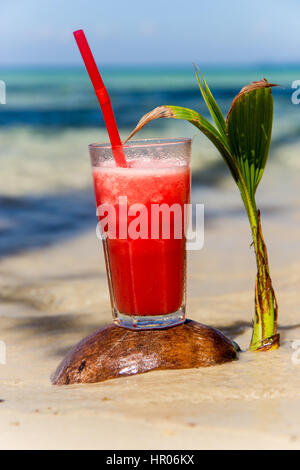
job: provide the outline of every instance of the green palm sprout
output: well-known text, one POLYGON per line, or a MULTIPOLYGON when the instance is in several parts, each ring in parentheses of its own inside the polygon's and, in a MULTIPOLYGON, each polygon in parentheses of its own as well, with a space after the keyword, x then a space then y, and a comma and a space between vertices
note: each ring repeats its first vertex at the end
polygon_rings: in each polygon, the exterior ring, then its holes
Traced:
POLYGON ((269 350, 279 348, 279 334, 277 334, 277 324, 278 308, 275 294, 270 276, 267 252, 261 229, 260 212, 256 207, 255 194, 264 171, 268 155, 271 138, 273 115, 273 100, 271 88, 276 85, 269 83, 266 79, 246 85, 235 98, 225 119, 210 90, 203 76, 201 81, 195 66, 196 75, 202 96, 214 122, 215 126, 197 112, 193 110, 177 106, 159 106, 141 118, 138 124, 126 141, 127 141, 149 122, 158 118, 174 118, 188 121, 199 129, 215 146, 223 158, 233 178, 239 189, 250 222, 257 265, 257 271, 255 289, 255 313, 253 325, 253 332, 250 346, 250 350, 269 350))

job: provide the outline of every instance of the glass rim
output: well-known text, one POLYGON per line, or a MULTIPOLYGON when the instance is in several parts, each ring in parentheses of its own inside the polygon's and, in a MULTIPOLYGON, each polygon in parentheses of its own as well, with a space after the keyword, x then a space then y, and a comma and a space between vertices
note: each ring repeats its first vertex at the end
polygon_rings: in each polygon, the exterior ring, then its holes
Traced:
MULTIPOLYGON (((130 148, 148 147, 153 146, 157 147, 162 146, 170 146, 174 145, 191 143, 193 138, 155 138, 157 139, 151 138, 153 139, 143 139, 130 141, 121 146, 124 148, 130 148)), ((107 149, 111 150, 112 148, 111 143, 105 142, 107 143, 93 143, 88 145, 88 149, 107 149)))

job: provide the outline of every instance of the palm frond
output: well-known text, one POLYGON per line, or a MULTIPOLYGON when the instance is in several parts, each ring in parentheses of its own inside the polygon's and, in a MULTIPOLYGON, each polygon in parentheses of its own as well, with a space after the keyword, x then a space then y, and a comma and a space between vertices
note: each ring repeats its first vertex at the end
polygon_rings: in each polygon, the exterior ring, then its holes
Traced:
POLYGON ((195 72, 198 84, 203 98, 209 110, 213 120, 222 136, 226 141, 226 123, 222 113, 211 92, 206 82, 204 77, 200 71, 200 73, 204 84, 204 88, 199 77, 196 65, 195 66, 195 72))
POLYGON ((263 174, 267 159, 271 139, 273 112, 273 100, 270 88, 274 84, 269 84, 266 80, 262 80, 246 87, 237 95, 227 117, 226 124, 228 141, 232 155, 236 159, 247 186, 251 198, 254 198, 255 192, 263 174))
POLYGON ((154 109, 142 117, 136 127, 123 143, 125 144, 131 138, 147 124, 152 121, 159 118, 174 118, 188 121, 195 126, 205 135, 206 135, 219 151, 224 159, 232 175, 236 182, 239 180, 240 175, 236 160, 232 156, 226 140, 210 122, 196 111, 187 108, 176 106, 164 105, 166 106, 160 106, 154 109))

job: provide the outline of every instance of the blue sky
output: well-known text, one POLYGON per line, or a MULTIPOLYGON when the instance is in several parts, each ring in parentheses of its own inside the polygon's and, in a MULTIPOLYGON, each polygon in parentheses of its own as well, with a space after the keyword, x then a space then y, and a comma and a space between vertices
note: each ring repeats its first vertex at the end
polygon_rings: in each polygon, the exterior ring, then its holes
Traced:
POLYGON ((105 0, 0 0, 1 23, 0 34, 0 64, 82 64, 72 36, 72 30, 84 28, 97 60, 103 64, 180 63, 200 62, 210 64, 228 63, 287 62, 299 62, 299 36, 300 0, 216 0, 212 1, 192 0, 105 0))

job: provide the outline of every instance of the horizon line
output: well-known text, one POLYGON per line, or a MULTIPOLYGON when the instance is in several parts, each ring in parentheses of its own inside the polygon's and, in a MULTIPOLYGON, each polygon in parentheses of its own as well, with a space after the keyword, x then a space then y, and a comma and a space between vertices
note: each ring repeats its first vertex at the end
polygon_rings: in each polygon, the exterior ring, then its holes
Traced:
MULTIPOLYGON (((222 62, 208 63, 203 62, 200 67, 215 68, 219 67, 222 68, 237 68, 260 67, 275 67, 281 65, 288 67, 300 67, 300 62, 271 61, 269 62, 259 61, 244 63, 237 62, 227 63, 222 62)), ((156 62, 150 63, 146 62, 142 63, 107 62, 102 63, 100 67, 138 68, 139 67, 143 68, 158 67, 162 68, 177 67, 186 67, 190 66, 193 67, 194 63, 201 63, 195 60, 195 62, 174 62, 166 63, 156 62)), ((85 70, 84 66, 79 63, 72 63, 68 64, 58 63, 29 63, 25 64, 15 63, 9 63, 3 64, 2 62, 0 69, 17 68, 45 68, 68 69, 73 68, 85 70)))

